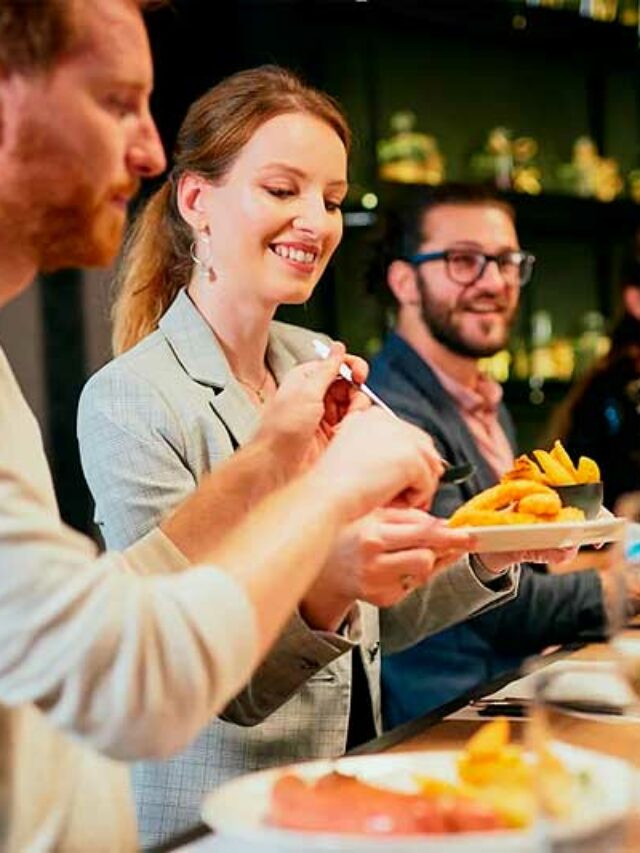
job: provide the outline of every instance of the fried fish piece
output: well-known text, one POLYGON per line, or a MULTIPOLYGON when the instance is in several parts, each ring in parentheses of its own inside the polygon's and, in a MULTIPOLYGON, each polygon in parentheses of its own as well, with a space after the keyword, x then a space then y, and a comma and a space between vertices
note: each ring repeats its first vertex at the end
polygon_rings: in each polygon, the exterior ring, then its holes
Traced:
POLYGON ((537 516, 544 516, 546 520, 552 520, 560 511, 562 507, 560 496, 555 491, 548 494, 533 494, 523 497, 518 504, 517 511, 523 513, 531 513, 537 516))
POLYGON ((499 509, 504 508, 530 494, 543 493, 554 493, 551 488, 542 483, 524 479, 514 479, 491 487, 479 493, 466 502, 463 506, 472 509, 499 509))
POLYGON ((585 520, 585 515, 583 510, 577 507, 569 506, 563 506, 553 521, 559 522, 581 522, 585 520))
POLYGON ((546 477, 535 462, 525 455, 521 455, 515 459, 513 467, 502 476, 501 482, 520 479, 529 480, 536 482, 546 483, 546 477))
POLYGON ((512 510, 488 510, 466 509, 462 507, 451 516, 447 523, 451 527, 474 527, 535 524, 548 520, 544 517, 512 510))

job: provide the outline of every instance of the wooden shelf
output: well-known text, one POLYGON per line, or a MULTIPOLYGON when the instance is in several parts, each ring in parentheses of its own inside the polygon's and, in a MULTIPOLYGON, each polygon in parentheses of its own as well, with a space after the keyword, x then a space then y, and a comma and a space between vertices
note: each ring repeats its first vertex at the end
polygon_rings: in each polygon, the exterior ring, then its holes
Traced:
MULTIPOLYGON (((640 205, 626 198, 604 203, 595 199, 552 193, 546 193, 536 196, 532 196, 514 192, 504 192, 498 194, 515 207, 517 215, 519 229, 526 233, 534 233, 539 236, 601 240, 632 234, 635 228, 640 226, 640 205)), ((381 182, 377 188, 379 199, 379 210, 401 208, 417 203, 421 197, 429 192, 429 186, 386 182, 381 182)), ((371 212, 352 207, 347 209, 346 225, 373 225, 378 217, 371 212)))

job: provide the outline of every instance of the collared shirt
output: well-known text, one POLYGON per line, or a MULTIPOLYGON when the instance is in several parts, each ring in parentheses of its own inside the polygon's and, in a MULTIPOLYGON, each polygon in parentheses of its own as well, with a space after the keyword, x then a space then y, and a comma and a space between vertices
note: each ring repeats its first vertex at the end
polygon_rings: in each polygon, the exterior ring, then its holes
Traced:
POLYGON ((498 418, 498 413, 503 393, 501 386, 485 374, 479 372, 476 385, 473 389, 461 383, 431 363, 431 367, 441 384, 454 400, 464 421, 476 442, 481 453, 498 477, 511 468, 514 460, 512 448, 498 418))

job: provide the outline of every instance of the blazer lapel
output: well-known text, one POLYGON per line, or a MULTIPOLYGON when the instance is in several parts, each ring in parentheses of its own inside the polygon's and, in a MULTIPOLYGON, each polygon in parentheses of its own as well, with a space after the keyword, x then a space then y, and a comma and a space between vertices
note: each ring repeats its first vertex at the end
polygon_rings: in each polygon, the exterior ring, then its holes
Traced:
POLYGON ((253 435, 260 421, 259 411, 251 402, 242 387, 233 376, 225 356, 213 332, 183 288, 159 322, 159 328, 164 335, 178 362, 194 382, 211 388, 210 406, 229 431, 234 442, 239 445, 245 444, 253 435))
POLYGON ((395 364, 404 375, 405 379, 416 388, 417 397, 426 401, 428 418, 438 418, 441 425, 439 432, 442 437, 446 437, 447 444, 443 448, 444 455, 450 461, 456 464, 468 459, 475 466, 476 474, 461 487, 463 492, 469 492, 469 496, 496 483, 496 476, 479 451, 475 441, 452 399, 440 383, 429 365, 399 336, 394 335, 393 344, 394 349, 393 356, 395 364))

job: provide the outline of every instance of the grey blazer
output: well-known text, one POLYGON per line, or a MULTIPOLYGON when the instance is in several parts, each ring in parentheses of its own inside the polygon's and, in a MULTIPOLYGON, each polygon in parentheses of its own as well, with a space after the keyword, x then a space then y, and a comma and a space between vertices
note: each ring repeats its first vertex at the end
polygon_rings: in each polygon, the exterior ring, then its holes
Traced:
MULTIPOLYGON (((363 603, 355 607, 343 635, 310 630, 296 613, 278 643, 240 695, 200 735, 186 751, 170 760, 137 764, 132 772, 143 845, 157 844, 197 822, 203 795, 222 781, 243 772, 294 761, 342 754, 345 748, 351 687, 351 655, 345 654, 358 644, 369 684, 376 724, 380 728, 379 672, 381 643, 385 651, 399 650, 434 632, 516 595, 517 571, 505 577, 499 590, 484 586, 464 559, 405 600, 401 605, 382 611, 363 603)), ((183 290, 160 321, 158 330, 97 373, 85 387, 80 401, 78 431, 83 468, 96 504, 95 517, 109 548, 121 548, 137 540, 194 490, 203 475, 250 439, 259 421, 259 412, 235 378, 212 332, 183 290)), ((278 380, 298 362, 314 358, 310 332, 274 321, 269 335, 268 362, 278 380)))

